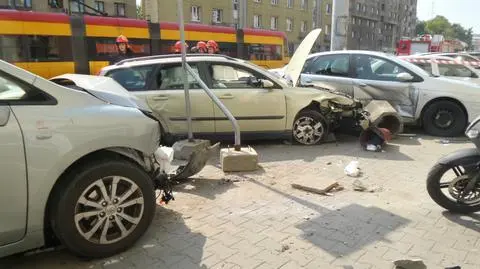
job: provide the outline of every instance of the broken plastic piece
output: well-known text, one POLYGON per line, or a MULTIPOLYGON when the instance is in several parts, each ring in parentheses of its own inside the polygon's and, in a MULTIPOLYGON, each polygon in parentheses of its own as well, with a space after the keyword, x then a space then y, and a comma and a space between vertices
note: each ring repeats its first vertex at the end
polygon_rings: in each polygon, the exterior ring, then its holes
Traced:
POLYGON ((345 174, 351 177, 357 177, 360 175, 360 171, 359 166, 358 168, 359 162, 357 161, 352 161, 346 166, 344 170, 345 174))

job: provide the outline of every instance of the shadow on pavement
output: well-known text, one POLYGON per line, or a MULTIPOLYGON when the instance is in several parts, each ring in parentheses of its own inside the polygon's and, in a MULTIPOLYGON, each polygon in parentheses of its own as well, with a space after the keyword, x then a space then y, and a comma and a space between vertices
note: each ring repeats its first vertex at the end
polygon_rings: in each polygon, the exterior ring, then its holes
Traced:
POLYGON ((143 237, 131 248, 124 252, 109 258, 96 260, 84 260, 71 255, 68 251, 64 249, 36 254, 11 256, 0 260, 0 269, 54 269, 58 268, 79 269, 106 269, 110 268, 115 269, 139 268, 146 269, 171 268, 197 268, 201 269, 206 267, 201 265, 201 261, 203 256, 203 248, 206 242, 206 237, 199 233, 194 233, 187 227, 181 214, 162 207, 158 207, 152 224, 143 237))
POLYGON ((360 250, 366 246, 379 241, 386 242, 390 242, 386 237, 387 234, 407 225, 412 221, 377 207, 367 207, 356 204, 352 204, 334 211, 321 206, 298 197, 291 195, 255 180, 250 181, 269 190, 285 197, 317 212, 320 216, 316 218, 310 219, 294 226, 303 231, 302 238, 310 242, 335 257, 340 258, 348 255, 360 250))
POLYGON ((179 184, 174 187, 174 191, 178 192, 191 194, 199 196, 212 200, 216 198, 217 196, 222 194, 232 188, 237 188, 236 184, 231 184, 235 181, 230 180, 226 177, 221 179, 199 178, 193 178, 183 183, 179 184))
POLYGON ((465 215, 459 214, 454 214, 447 211, 442 212, 442 213, 444 217, 453 222, 463 226, 468 229, 472 230, 476 232, 480 232, 480 215, 478 214, 465 215))

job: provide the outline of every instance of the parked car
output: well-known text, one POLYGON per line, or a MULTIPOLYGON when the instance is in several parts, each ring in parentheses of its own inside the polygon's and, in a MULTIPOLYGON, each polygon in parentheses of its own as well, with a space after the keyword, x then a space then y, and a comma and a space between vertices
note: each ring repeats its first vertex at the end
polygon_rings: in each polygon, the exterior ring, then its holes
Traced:
MULTIPOLYGON (((230 111, 239 122, 242 139, 266 139, 293 138, 295 142, 307 145, 316 144, 325 138, 338 119, 344 116, 354 117, 362 111, 358 104, 351 98, 322 89, 292 87, 263 68, 243 60, 233 58, 223 55, 193 54, 187 56, 187 62, 230 111)), ((185 136, 187 132, 182 64, 180 55, 162 55, 125 60, 102 69, 99 75, 113 78, 132 93, 146 101, 162 124, 163 137, 169 138, 170 142, 185 136)), ((233 135, 231 123, 200 86, 193 76, 189 75, 188 80, 192 105, 192 127, 196 136, 225 138, 233 135)), ((315 40, 305 39, 302 45, 310 50, 315 40)), ((296 76, 300 75, 299 69, 296 76)))
POLYGON ((459 52, 455 53, 438 53, 433 55, 440 56, 444 56, 455 59, 455 60, 465 62, 463 63, 468 64, 477 69, 479 69, 480 67, 480 59, 468 53, 462 52, 459 52))
POLYGON ((90 88, 82 88, 59 77, 56 82, 72 87, 65 87, 0 60, 0 169, 3 173, 0 191, 0 257, 62 242, 71 252, 84 257, 105 257, 122 251, 131 246, 148 228, 155 213, 154 181, 151 166, 147 162, 156 163, 154 156, 159 147, 160 125, 150 114, 148 107, 129 95, 119 84, 109 78, 78 75, 76 78, 89 82, 90 88))
POLYGON ((469 65, 466 65, 461 62, 445 56, 440 56, 429 55, 425 56, 400 56, 399 58, 406 61, 410 62, 426 71, 431 74, 435 76, 443 76, 448 78, 480 84, 480 80, 478 71, 469 65))
POLYGON ((332 87, 367 104, 372 100, 386 100, 393 106, 403 118, 406 124, 420 124, 430 134, 436 136, 456 136, 462 134, 470 120, 480 113, 480 86, 471 83, 458 81, 442 77, 435 77, 417 66, 396 57, 377 52, 344 50, 344 51, 321 52, 309 55, 304 64, 299 84, 303 85, 328 84, 332 87))

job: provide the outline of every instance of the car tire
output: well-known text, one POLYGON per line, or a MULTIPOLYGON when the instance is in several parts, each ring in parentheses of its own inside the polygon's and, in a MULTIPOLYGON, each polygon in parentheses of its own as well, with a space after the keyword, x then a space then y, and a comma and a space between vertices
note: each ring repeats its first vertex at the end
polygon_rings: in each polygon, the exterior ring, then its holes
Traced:
POLYGON ((151 223, 155 213, 155 196, 153 183, 151 178, 145 171, 135 164, 125 160, 104 160, 90 163, 66 175, 66 183, 59 189, 52 205, 51 221, 52 229, 60 241, 72 252, 80 257, 97 258, 108 257, 123 251, 132 246, 145 232, 151 223), (102 192, 106 191, 107 200, 102 192), (115 189, 115 196, 111 195, 115 189), (117 196, 117 200, 111 199, 117 196))
POLYGON ((467 117, 464 111, 461 106, 454 102, 446 100, 439 100, 441 101, 436 101, 428 106, 424 112, 422 118, 423 127, 425 131, 429 134, 434 136, 447 137, 453 137, 461 135, 465 130, 467 126, 467 117))
POLYGON ((294 143, 304 145, 314 145, 319 143, 324 140, 327 136, 329 132, 329 127, 325 118, 321 113, 315 110, 308 109, 300 112, 295 119, 292 128, 292 136, 294 143), (314 132, 319 131, 321 132, 314 132))

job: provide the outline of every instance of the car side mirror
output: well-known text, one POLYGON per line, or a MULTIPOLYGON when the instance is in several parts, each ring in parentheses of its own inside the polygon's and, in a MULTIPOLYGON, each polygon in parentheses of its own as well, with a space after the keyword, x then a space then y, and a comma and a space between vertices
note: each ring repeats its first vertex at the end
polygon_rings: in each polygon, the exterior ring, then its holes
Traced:
POLYGON ((401 73, 397 75, 397 79, 404 82, 412 81, 414 78, 411 74, 404 72, 402 73, 401 73))
POLYGON ((265 88, 270 89, 274 87, 274 83, 269 80, 261 79, 260 81, 263 88, 265 88))

